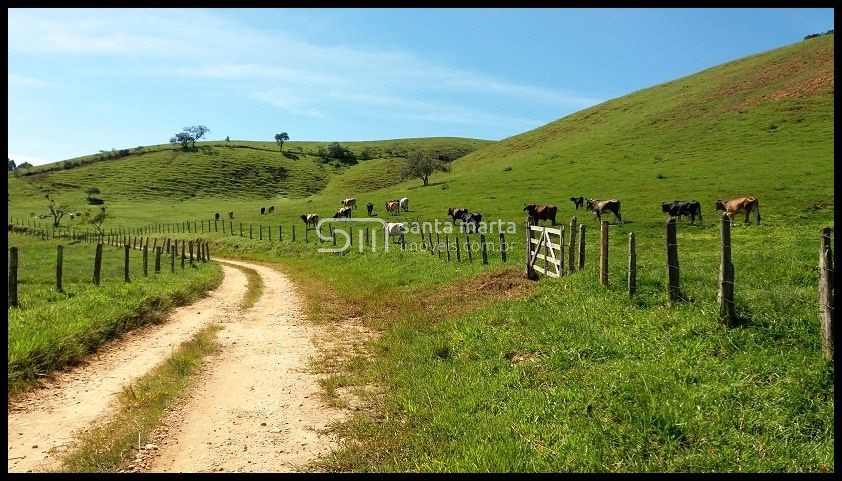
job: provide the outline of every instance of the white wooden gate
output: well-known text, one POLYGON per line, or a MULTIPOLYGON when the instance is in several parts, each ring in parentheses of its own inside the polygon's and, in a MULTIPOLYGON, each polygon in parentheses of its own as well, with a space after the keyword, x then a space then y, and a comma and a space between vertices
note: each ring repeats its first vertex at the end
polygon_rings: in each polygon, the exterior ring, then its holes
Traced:
POLYGON ((537 226, 529 226, 528 237, 529 235, 528 266, 528 270, 533 270, 548 276, 559 277, 564 274, 564 227, 556 228, 552 228, 537 226), (539 233, 538 237, 535 237, 535 233, 539 233), (540 258, 544 262, 538 262, 540 258))

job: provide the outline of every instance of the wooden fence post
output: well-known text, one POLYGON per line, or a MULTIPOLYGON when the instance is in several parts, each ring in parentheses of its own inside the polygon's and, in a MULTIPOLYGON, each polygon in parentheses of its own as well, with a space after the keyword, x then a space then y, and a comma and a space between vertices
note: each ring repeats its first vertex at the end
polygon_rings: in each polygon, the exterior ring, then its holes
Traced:
POLYGON ((823 351, 825 359, 832 361, 834 360, 834 328, 833 321, 835 305, 833 294, 834 290, 834 278, 833 274, 834 270, 831 243, 831 228, 827 227, 821 229, 820 236, 819 279, 819 296, 823 351))
POLYGON ((267 227, 268 240, 271 244, 272 240, 272 232, 271 225, 267 227))
MULTIPOLYGON (((214 222, 214 232, 217 233, 218 233, 218 220, 215 219, 214 222)), ((224 226, 224 221, 223 223, 223 228, 224 226)))
POLYGON ((487 249, 485 236, 484 234, 480 234, 480 238, 482 253, 482 261, 484 265, 487 265, 488 263, 487 249))
POLYGON ((130 282, 129 267, 129 258, 131 245, 125 243, 124 248, 124 278, 125 282, 130 282))
POLYGON ((17 286, 18 256, 18 247, 11 247, 9 253, 10 259, 9 257, 8 301, 10 306, 18 306, 17 286))
POLYGON ((559 278, 565 274, 565 240, 565 229, 564 225, 559 225, 559 238, 560 245, 559 247, 558 270, 559 278))
POLYGON ((436 234, 436 251, 438 255, 439 258, 441 258, 441 250, 440 237, 438 231, 436 234))
POLYGON ((365 229, 365 237, 364 244, 367 245, 369 244, 369 226, 366 226, 365 229))
POLYGON ((584 268, 585 260, 585 224, 579 224, 578 249, 578 269, 581 270, 584 268))
MULTIPOLYGON (((307 242, 309 241, 308 236, 309 238, 309 230, 308 226, 305 225, 305 242, 307 242)), ((320 239, 321 241, 321 238, 320 239)))
POLYGON ((174 244, 169 252, 170 255, 171 273, 175 274, 175 260, 177 249, 177 248, 174 244))
POLYGON ((189 241, 189 250, 190 266, 193 267, 194 267, 193 248, 193 240, 189 241))
POLYGON ((635 236, 633 232, 629 232, 629 242, 628 247, 629 251, 628 266, 628 291, 630 296, 634 295, 636 291, 636 253, 635 236))
POLYGON ((675 217, 671 217, 666 224, 667 269, 668 273, 668 294, 669 304, 672 305, 681 299, 680 288, 680 276, 677 243, 677 226, 675 217))
POLYGON ((447 262, 450 262, 451 258, 450 249, 449 239, 449 235, 445 233, 445 242, 446 258, 447 262))
POLYGON ((599 273, 600 284, 607 287, 608 283, 608 221, 602 221, 600 235, 601 239, 600 252, 600 260, 599 264, 600 268, 600 275, 599 273))
POLYGON ((210 262, 211 258, 209 247, 209 243, 206 242, 205 246, 206 256, 206 260, 210 262))
POLYGON ((279 232, 278 239, 280 243, 282 240, 282 227, 283 226, 279 225, 279 232))
POLYGON ((735 318, 734 303, 734 267, 731 260, 731 236, 730 234, 731 220, 724 212, 721 221, 721 234, 722 240, 720 274, 719 303, 720 317, 726 326, 730 327, 735 318))
POLYGON ((577 218, 573 216, 570 222, 570 232, 568 262, 568 272, 571 273, 575 272, 576 268, 575 265, 576 243, 576 234, 577 218))
POLYGON ((295 242, 295 225, 292 225, 292 242, 295 242))
POLYGON ((430 250, 430 254, 433 255, 435 252, 435 250, 433 250, 438 248, 438 246, 434 247, 436 248, 433 247, 432 238, 432 228, 429 233, 428 231, 428 238, 430 250))
POLYGON ((466 249, 468 257, 468 261, 472 263, 472 256, 470 240, 468 235, 466 233, 466 249))
POLYGON ((185 262, 186 258, 185 253, 185 248, 186 240, 182 240, 181 247, 181 254, 180 258, 181 262, 181 269, 184 270, 185 268, 185 262))
POLYGON ((525 274, 528 279, 535 279, 536 275, 532 265, 532 232, 531 228, 532 224, 532 217, 527 217, 525 227, 526 225, 525 236, 526 241, 525 248, 525 274))
POLYGON ((161 269, 161 247, 156 247, 154 248, 155 256, 155 274, 159 274, 161 269))
POLYGON ((93 280, 95 285, 100 286, 100 279, 102 256, 102 244, 97 244, 96 247, 94 269, 93 280))
POLYGON ((506 263, 507 261, 507 254, 506 249, 505 236, 503 232, 499 232, 499 243, 502 263, 506 263))
POLYGON ((59 244, 57 247, 57 252, 56 275, 56 286, 57 292, 63 292, 62 284, 63 270, 63 245, 59 244))
POLYGON ((143 257, 143 276, 146 277, 148 276, 148 246, 144 246, 142 247, 143 257))
POLYGON ((458 236, 459 235, 455 236, 455 247, 456 253, 457 263, 461 263, 460 245, 459 243, 458 236))

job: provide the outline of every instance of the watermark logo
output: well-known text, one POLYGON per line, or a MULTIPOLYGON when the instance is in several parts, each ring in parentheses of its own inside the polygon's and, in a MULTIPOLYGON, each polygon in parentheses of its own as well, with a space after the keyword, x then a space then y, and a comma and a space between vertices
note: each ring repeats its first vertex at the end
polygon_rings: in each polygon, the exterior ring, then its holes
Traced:
POLYGON ((431 222, 388 222, 384 219, 372 217, 355 218, 321 219, 315 228, 319 241, 334 243, 333 247, 318 247, 318 253, 340 253, 348 251, 355 243, 360 253, 368 249, 375 251, 381 248, 388 252, 391 246, 398 245, 403 250, 429 250, 432 243, 434 249, 442 248, 441 244, 452 235, 475 235, 516 234, 518 225, 510 221, 497 220, 492 222, 455 223, 437 219, 431 222), (420 242, 406 240, 405 235, 421 238, 420 242), (359 226, 355 228, 352 224, 365 224, 365 227, 359 226), (377 240, 382 238, 382 243, 377 240))

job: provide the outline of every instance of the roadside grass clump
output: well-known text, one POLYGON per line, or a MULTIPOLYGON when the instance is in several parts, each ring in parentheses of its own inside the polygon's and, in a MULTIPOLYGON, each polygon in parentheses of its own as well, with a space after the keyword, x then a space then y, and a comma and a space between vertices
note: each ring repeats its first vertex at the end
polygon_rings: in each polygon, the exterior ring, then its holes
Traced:
POLYGON ((67 277, 63 293, 55 293, 54 257, 46 269, 41 265, 30 265, 33 259, 46 259, 55 253, 55 242, 10 235, 10 243, 20 245, 20 278, 21 308, 8 308, 8 388, 10 396, 24 389, 54 370, 76 362, 106 342, 136 327, 161 320, 174 307, 191 302, 219 284, 222 278, 221 268, 214 263, 197 263, 195 268, 170 273, 168 268, 144 278, 140 272, 133 275, 130 283, 124 283, 122 275, 122 250, 116 248, 108 255, 109 249, 104 248, 102 284, 98 287, 83 285, 83 272, 93 265, 94 246, 90 244, 71 246, 65 250, 65 272, 67 277), (116 262, 113 258, 119 258, 119 275, 108 274, 105 265, 116 262), (74 272, 81 274, 72 283, 74 272))
POLYGON ((181 344, 171 356, 148 373, 126 385, 119 399, 120 404, 117 412, 106 419, 99 421, 94 428, 81 435, 67 453, 63 455, 58 472, 113 472, 128 468, 132 453, 144 448, 147 443, 153 441, 150 437, 160 422, 167 409, 178 401, 189 386, 193 375, 212 359, 213 355, 219 352, 220 346, 216 339, 216 333, 223 328, 218 325, 211 325, 198 332, 193 338, 181 344))

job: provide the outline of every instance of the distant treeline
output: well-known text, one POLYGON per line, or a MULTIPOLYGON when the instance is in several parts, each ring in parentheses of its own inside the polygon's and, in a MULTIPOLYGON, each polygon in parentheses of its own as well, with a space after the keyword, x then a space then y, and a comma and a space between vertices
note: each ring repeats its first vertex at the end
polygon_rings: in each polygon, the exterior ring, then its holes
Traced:
POLYGON ((814 38, 825 35, 833 34, 835 30, 831 29, 823 33, 817 33, 808 35, 804 37, 804 40, 811 39, 809 38, 814 38))

